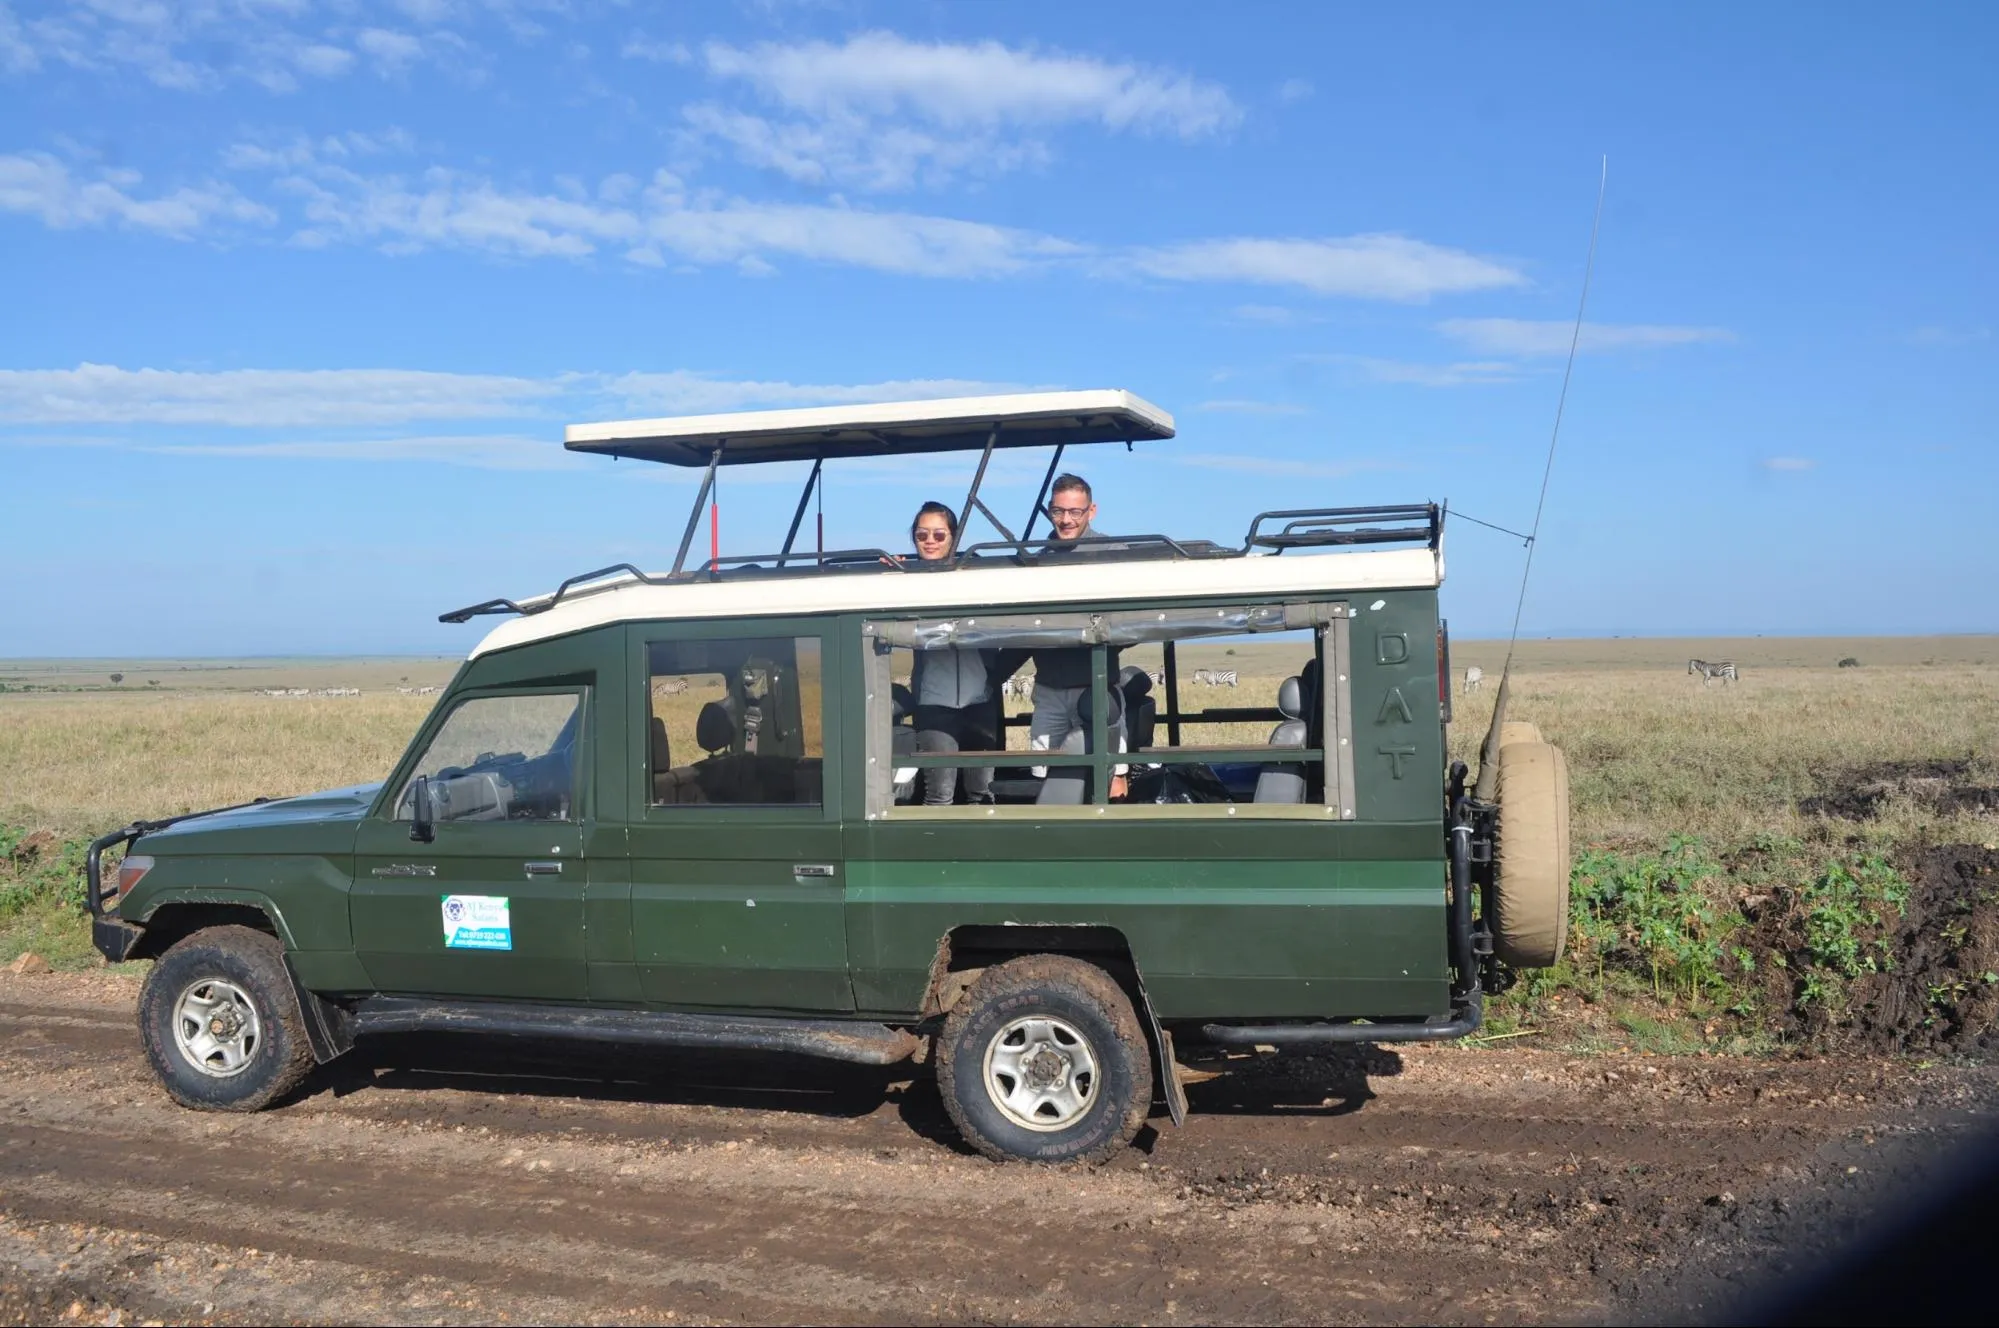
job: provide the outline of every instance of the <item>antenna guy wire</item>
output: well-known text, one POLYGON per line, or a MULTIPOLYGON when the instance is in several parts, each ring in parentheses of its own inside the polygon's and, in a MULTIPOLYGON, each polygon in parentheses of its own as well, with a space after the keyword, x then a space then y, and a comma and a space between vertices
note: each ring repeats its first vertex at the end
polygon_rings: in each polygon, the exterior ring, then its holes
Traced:
POLYGON ((1505 664, 1502 670, 1502 679, 1510 671, 1539 533, 1568 392, 1579 344, 1593 271, 1604 198, 1607 186, 1607 154, 1602 161, 1598 196, 1595 205, 1581 293, 1544 469, 1534 520, 1527 541, 1527 550, 1505 664))

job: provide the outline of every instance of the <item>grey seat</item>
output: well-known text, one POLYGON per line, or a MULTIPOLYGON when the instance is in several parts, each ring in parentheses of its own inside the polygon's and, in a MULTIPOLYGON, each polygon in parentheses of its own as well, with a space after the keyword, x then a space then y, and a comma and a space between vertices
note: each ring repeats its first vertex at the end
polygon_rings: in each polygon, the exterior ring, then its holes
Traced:
MULTIPOLYGON (((896 756, 916 755, 918 751, 918 737, 913 726, 915 704, 914 693, 905 685, 896 682, 891 688, 892 713, 891 740, 891 755, 896 756)), ((893 783, 893 799, 896 804, 909 804, 915 802, 920 780, 920 773, 912 773, 908 779, 895 779, 893 783)), ((895 769, 909 769, 899 765, 895 769)))
MULTIPOLYGON (((1268 741, 1272 747, 1307 747, 1309 727, 1305 715, 1304 688, 1299 678, 1295 676, 1285 679, 1278 689, 1277 707, 1283 718, 1273 730, 1268 741)), ((1303 763, 1267 763, 1259 774, 1253 797, 1255 803, 1302 804, 1305 800, 1307 781, 1303 763)))
POLYGON ((1157 703, 1151 694, 1153 685, 1150 675, 1140 667, 1132 665, 1122 669, 1118 677, 1118 691, 1121 692, 1128 750, 1141 751, 1153 747, 1156 723, 1157 703))
MULTIPOLYGON (((1091 802, 1090 770, 1085 766, 1051 766, 1036 798, 1037 805, 1082 805, 1091 802)), ((1091 695, 1086 691, 1079 703, 1079 711, 1086 730, 1069 734, 1061 749, 1063 753, 1080 754, 1088 751, 1085 734, 1092 721, 1093 708, 1091 695)), ((1124 712, 1122 693, 1114 688, 1109 691, 1110 711, 1107 728, 1114 746, 1124 712)))

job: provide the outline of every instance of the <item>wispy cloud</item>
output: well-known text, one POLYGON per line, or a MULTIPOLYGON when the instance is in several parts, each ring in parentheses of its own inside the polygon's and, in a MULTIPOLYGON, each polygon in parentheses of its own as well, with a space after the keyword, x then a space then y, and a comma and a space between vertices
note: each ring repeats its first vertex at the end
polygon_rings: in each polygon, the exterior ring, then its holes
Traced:
POLYGON ((1216 413, 1230 413, 1277 416, 1282 415, 1299 415, 1308 413, 1307 408, 1293 403, 1271 402, 1248 399, 1218 399, 1201 402, 1194 407, 1198 411, 1216 413))
POLYGON ((1499 361, 1420 362, 1344 354, 1298 356, 1299 361, 1331 365, 1342 369, 1359 380, 1384 384, 1447 388, 1502 384, 1518 381, 1523 375, 1523 368, 1515 363, 1499 361))
POLYGON ((1765 459, 1762 463, 1765 470, 1778 473, 1797 473, 1811 471, 1817 467, 1818 462, 1814 459, 1790 456, 1780 456, 1765 459))
POLYGON ((293 93, 305 80, 339 78, 354 64, 354 54, 336 38, 297 22, 306 6, 293 4, 100 3, 66 5, 26 19, 15 17, 10 6, 0 5, 0 69, 26 73, 51 64, 111 76, 135 74, 161 88, 185 91, 209 91, 231 83, 251 83, 273 93, 293 93))
POLYGON ((1277 96, 1280 101, 1286 103, 1297 103, 1311 98, 1315 92, 1314 86, 1310 81, 1300 78, 1292 78, 1284 81, 1277 89, 1277 96))
MULTIPOLYGON (((1577 329, 1569 321, 1481 318, 1444 320, 1437 331, 1479 353, 1519 357, 1566 356, 1577 329)), ((1652 349, 1708 343, 1723 343, 1735 340, 1734 332, 1719 327, 1584 323, 1577 348, 1585 352, 1652 349)))
MULTIPOLYGON (((614 373, 581 372, 535 377, 392 369, 180 371, 84 364, 72 369, 0 370, 0 425, 90 425, 215 426, 246 429, 365 427, 416 422, 659 414, 696 414, 743 409, 924 399, 1020 390, 1016 385, 964 379, 910 379, 858 384, 821 384, 739 379, 689 370, 614 373)), ((356 441, 287 440, 283 446, 345 448, 356 441)), ((48 436, 36 441, 79 443, 79 439, 48 436)))
POLYGON ((465 434, 363 439, 288 439, 233 443, 138 443, 131 450, 170 456, 326 460, 380 463, 407 461, 441 463, 484 469, 516 471, 582 470, 600 462, 563 449, 559 442, 549 438, 509 434, 465 434))
POLYGON ((1175 281, 1215 281, 1293 287, 1313 294, 1423 303, 1437 296, 1522 286, 1527 278, 1514 267, 1464 251, 1397 235, 1367 234, 1340 238, 1290 239, 1244 237, 1204 240, 1139 250, 1120 261, 1140 274, 1175 281))
POLYGON ((1330 479, 1346 478, 1357 474, 1398 470, 1406 468, 1398 462, 1369 459, 1320 462, 1225 453, 1201 453, 1172 458, 1176 464, 1204 469, 1228 471, 1261 476, 1330 479))
MULTIPOLYGON (((1044 135, 1067 125, 1193 139, 1226 132, 1243 116, 1224 88, 1184 74, 989 41, 977 43, 924 42, 877 30, 841 42, 764 43, 744 48, 714 41, 701 48, 699 61, 713 79, 745 88, 778 113, 774 116, 709 102, 683 110, 691 144, 721 143, 743 161, 807 183, 886 191, 942 182, 962 174, 997 174, 1047 162, 1054 154, 1044 135)), ((679 62, 693 58, 679 45, 634 37, 624 45, 626 55, 679 62)))
POLYGON ((0 212, 26 214, 55 229, 116 225, 187 240, 218 222, 265 226, 278 220, 275 211, 246 198, 232 186, 210 182, 144 197, 140 190, 142 179, 138 172, 118 169, 81 170, 46 153, 0 154, 0 212))
POLYGON ((1231 320, 1240 323, 1270 327, 1286 327, 1297 326, 1324 321, 1322 316, 1308 311, 1287 307, 1252 303, 1239 305, 1230 311, 1231 320))
POLYGON ((1961 346, 1989 341, 1992 336, 1991 329, 1983 326, 1965 327, 1953 327, 1938 325, 1930 325, 1912 329, 1902 337, 1910 345, 1936 347, 1961 346))

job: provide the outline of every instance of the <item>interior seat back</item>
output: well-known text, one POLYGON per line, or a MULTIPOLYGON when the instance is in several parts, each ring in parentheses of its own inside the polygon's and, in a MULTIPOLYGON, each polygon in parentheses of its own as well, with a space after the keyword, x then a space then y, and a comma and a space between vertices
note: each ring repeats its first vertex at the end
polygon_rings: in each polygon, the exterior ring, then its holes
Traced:
MULTIPOLYGON (((1050 766, 1035 802, 1044 805, 1082 805, 1092 800, 1089 768, 1080 766, 1050 766)), ((1079 702, 1079 711, 1084 728, 1067 736, 1060 750, 1065 753, 1081 754, 1088 750, 1086 736, 1092 724, 1093 708, 1091 693, 1086 690, 1079 702)), ((1124 712, 1121 692, 1114 688, 1109 691, 1110 713, 1106 723, 1114 746, 1124 712)))
MULTIPOLYGON (((1298 676, 1284 679, 1278 690, 1277 707, 1283 718, 1273 730, 1268 741, 1270 746, 1304 748, 1309 745, 1303 684, 1298 676)), ((1302 763, 1269 763, 1259 773, 1253 796, 1254 803, 1303 804, 1306 794, 1306 773, 1302 763)))
POLYGON ((720 701, 709 701, 698 714, 695 735, 697 744, 711 756, 729 749, 733 746, 737 733, 736 720, 729 707, 720 701))
POLYGON ((1149 672, 1133 664, 1121 670, 1118 679, 1118 690, 1121 694, 1128 749, 1134 751, 1152 748, 1154 744, 1157 708, 1156 699, 1151 695, 1153 684, 1149 672))

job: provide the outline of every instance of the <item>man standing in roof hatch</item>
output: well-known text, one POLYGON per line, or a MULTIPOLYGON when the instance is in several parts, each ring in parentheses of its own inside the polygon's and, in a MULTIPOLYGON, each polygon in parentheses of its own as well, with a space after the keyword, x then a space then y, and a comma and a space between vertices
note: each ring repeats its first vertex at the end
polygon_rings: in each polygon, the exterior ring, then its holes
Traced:
MULTIPOLYGON (((1091 651, 1085 647, 1035 650, 1034 706, 1030 726, 1031 747, 1036 750, 1087 750, 1090 725, 1081 708, 1091 688, 1091 651)), ((1043 556, 1082 556, 1101 551, 1116 551, 1125 547, 1118 544, 1095 544, 1078 547, 1078 541, 1098 536, 1092 525, 1098 510, 1089 483, 1079 476, 1065 472, 1054 480, 1048 507, 1053 536, 1044 547, 1043 556)), ((1117 714, 1106 735, 1114 750, 1125 751, 1123 716, 1117 714)), ((1126 795, 1125 766, 1116 766, 1109 795, 1114 799, 1126 795)), ((1118 668, 1116 651, 1111 651, 1108 663, 1109 676, 1115 678, 1118 668)))

